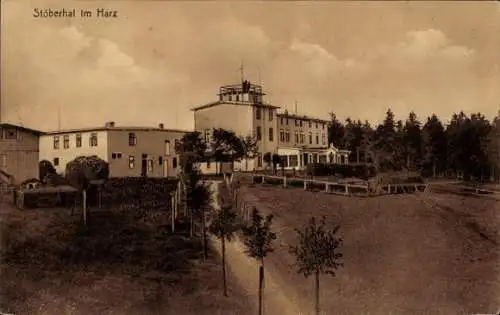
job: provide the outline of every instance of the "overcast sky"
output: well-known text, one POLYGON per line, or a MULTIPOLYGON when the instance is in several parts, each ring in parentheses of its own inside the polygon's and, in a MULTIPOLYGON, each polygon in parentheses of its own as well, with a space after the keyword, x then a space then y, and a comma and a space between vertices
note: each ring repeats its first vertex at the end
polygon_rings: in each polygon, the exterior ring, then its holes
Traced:
POLYGON ((193 128, 193 115, 189 108, 216 100, 219 85, 237 83, 240 79, 239 63, 243 62, 247 78, 263 85, 268 94, 267 100, 292 112, 296 99, 299 113, 326 118, 332 110, 342 119, 348 117, 379 122, 389 106, 398 119, 405 119, 411 109, 423 120, 434 112, 446 121, 454 111, 483 112, 490 120, 500 108, 500 5, 493 2, 348 2, 194 2, 186 3, 166 1, 2 1, 2 65, 2 120, 44 130, 58 129, 58 107, 61 107, 61 128, 100 126, 111 119, 120 125, 156 126, 160 121, 170 128, 193 128), (31 16, 34 8, 105 8, 118 11, 119 18, 99 19, 42 19, 31 16))

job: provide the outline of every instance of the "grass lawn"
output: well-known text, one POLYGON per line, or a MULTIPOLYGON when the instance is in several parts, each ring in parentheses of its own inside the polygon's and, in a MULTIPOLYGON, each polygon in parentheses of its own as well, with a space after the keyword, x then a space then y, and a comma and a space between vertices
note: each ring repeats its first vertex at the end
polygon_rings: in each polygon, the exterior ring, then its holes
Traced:
POLYGON ((9 205, 1 203, 1 274, 0 311, 18 314, 118 314, 122 315, 143 314, 254 314, 243 290, 233 285, 229 274, 229 298, 224 298, 222 294, 220 263, 213 253, 208 261, 201 261, 201 248, 199 239, 192 240, 178 235, 169 235, 166 215, 161 214, 141 220, 128 214, 111 211, 96 212, 89 216, 87 228, 83 227, 78 214, 72 216, 62 209, 24 210, 6 210, 9 205))
POLYGON ((307 304, 313 305, 313 281, 295 273, 294 259, 288 251, 288 245, 295 243, 296 235, 294 228, 303 228, 309 217, 326 215, 331 225, 340 224, 344 242, 343 249, 345 267, 340 269, 336 277, 325 276, 320 280, 322 310, 327 314, 456 314, 495 313, 500 307, 500 280, 498 227, 499 220, 497 200, 464 196, 431 194, 429 198, 420 194, 383 196, 372 198, 361 198, 338 196, 293 189, 285 189, 259 185, 242 188, 243 198, 264 212, 272 212, 275 216, 275 229, 278 235, 275 245, 275 252, 271 253, 265 267, 280 275, 289 296, 307 304))

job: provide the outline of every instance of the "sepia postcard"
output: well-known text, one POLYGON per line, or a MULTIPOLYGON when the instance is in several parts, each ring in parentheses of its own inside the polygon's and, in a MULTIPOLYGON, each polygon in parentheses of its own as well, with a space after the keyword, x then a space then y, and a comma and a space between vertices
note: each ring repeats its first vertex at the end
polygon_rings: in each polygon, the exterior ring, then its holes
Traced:
POLYGON ((0 203, 0 315, 147 315, 275 315, 500 314, 500 1, 237 1, 1 0, 0 203))

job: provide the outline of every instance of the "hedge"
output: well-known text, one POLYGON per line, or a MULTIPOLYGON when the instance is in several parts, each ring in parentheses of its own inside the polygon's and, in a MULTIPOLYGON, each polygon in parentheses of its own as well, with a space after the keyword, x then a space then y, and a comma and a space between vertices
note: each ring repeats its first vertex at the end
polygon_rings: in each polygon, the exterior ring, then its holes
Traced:
MULTIPOLYGON (((143 177, 121 177, 119 178, 111 178, 106 181, 102 188, 101 197, 101 206, 106 207, 127 204, 133 204, 151 208, 164 208, 171 204, 171 194, 176 188, 178 183, 178 179, 143 177)), ((91 185, 88 192, 88 203, 91 207, 97 205, 99 201, 98 186, 91 185)))
POLYGON ((312 176, 333 176, 338 174, 344 177, 354 177, 362 179, 367 179, 372 177, 376 175, 375 167, 369 165, 363 164, 332 164, 314 163, 312 164, 308 164, 306 170, 307 175, 312 176))

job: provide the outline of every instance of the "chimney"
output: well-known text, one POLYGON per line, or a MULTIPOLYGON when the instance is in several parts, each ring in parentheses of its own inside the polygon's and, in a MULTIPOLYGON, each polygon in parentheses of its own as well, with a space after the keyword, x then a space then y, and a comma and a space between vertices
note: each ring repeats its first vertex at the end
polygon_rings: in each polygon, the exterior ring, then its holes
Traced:
POLYGON ((159 123, 158 127, 160 128, 158 129, 164 129, 164 124, 163 123, 159 123))
POLYGON ((115 127, 115 123, 114 121, 110 121, 105 123, 105 127, 110 128, 111 128, 115 127))

